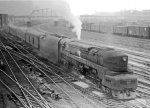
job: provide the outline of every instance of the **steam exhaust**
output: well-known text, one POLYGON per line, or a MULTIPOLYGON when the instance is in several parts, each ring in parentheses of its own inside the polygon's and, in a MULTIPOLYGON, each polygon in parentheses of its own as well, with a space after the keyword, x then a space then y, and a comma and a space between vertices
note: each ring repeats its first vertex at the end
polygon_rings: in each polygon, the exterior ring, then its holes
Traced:
POLYGON ((71 11, 69 4, 68 5, 67 1, 63 0, 58 0, 64 2, 64 5, 62 6, 66 7, 67 5, 68 8, 63 10, 64 12, 62 13, 66 13, 68 14, 63 14, 63 16, 62 17, 66 20, 71 24, 73 24, 71 25, 75 28, 72 29, 72 32, 75 32, 77 36, 77 39, 80 40, 81 38, 81 33, 82 25, 81 27, 82 23, 80 20, 80 18, 74 15, 73 14, 71 11))
POLYGON ((81 27, 82 23, 78 17, 73 15, 72 13, 71 17, 72 15, 72 20, 70 22, 74 27, 72 30, 72 32, 75 32, 77 36, 77 39, 80 40, 81 38, 81 33, 82 25, 81 27))
POLYGON ((33 0, 36 2, 34 2, 36 7, 41 8, 47 8, 51 9, 51 13, 50 14, 61 16, 61 17, 69 22, 73 27, 72 32, 75 32, 77 36, 77 39, 80 40, 81 38, 81 31, 82 27, 81 29, 82 21, 81 23, 80 18, 74 15, 73 14, 71 11, 71 9, 69 5, 66 0, 40 0, 42 1, 33 0))

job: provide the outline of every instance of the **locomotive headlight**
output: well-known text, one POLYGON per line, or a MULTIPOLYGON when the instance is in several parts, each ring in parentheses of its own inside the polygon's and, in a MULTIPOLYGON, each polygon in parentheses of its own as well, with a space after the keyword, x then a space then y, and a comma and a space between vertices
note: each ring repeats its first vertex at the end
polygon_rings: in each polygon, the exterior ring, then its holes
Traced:
POLYGON ((122 57, 123 61, 127 61, 127 57, 123 57, 123 59, 122 57))

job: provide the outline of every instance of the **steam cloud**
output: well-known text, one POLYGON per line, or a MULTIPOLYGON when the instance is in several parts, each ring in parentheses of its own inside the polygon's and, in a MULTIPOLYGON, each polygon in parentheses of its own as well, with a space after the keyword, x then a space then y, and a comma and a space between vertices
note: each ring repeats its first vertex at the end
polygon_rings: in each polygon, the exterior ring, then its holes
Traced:
POLYGON ((81 33, 82 25, 81 27, 82 24, 79 18, 71 14, 71 18, 72 17, 70 21, 71 23, 74 27, 72 31, 75 32, 76 32, 76 34, 79 41, 81 38, 81 33))
POLYGON ((77 16, 74 16, 71 12, 71 10, 69 4, 64 0, 53 0, 45 1, 41 0, 43 1, 35 1, 35 5, 39 7, 40 8, 50 8, 51 10, 51 14, 61 16, 71 24, 73 25, 71 26, 75 27, 71 30, 74 32, 76 32, 77 37, 80 41, 81 30, 81 26, 82 24, 80 20, 77 16))

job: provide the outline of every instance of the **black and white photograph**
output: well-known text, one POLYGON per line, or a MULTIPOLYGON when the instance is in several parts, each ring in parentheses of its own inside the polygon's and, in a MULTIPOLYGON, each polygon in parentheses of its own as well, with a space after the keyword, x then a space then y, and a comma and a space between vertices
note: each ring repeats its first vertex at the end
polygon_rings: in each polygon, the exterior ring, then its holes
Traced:
POLYGON ((0 108, 150 108, 150 0, 0 0, 0 108))

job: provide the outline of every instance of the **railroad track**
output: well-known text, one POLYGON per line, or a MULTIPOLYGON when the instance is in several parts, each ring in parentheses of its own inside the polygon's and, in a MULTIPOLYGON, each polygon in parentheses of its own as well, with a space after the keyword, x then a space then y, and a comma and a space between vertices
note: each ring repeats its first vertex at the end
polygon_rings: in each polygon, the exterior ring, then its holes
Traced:
MULTIPOLYGON (((3 41, 4 41, 4 40, 3 39, 3 41)), ((7 43, 8 43, 8 42, 7 41, 7 43)), ((20 57, 20 59, 21 59, 21 58, 20 57)))
POLYGON ((6 81, 7 82, 9 83, 12 82, 15 84, 9 84, 12 85, 16 84, 17 85, 19 89, 20 90, 17 90, 22 92, 19 94, 23 95, 23 96, 25 100, 24 99, 24 104, 25 104, 30 107, 36 107, 34 108, 38 107, 41 108, 50 107, 50 105, 48 103, 41 95, 37 90, 32 83, 28 78, 25 73, 25 72, 22 67, 22 65, 20 65, 20 62, 18 62, 17 58, 12 55, 11 54, 4 46, 4 45, 1 41, 1 45, 5 48, 3 49, 1 49, 0 52, 2 56, 1 59, 3 56, 3 59, 7 65, 9 69, 9 70, 10 71, 6 72, 2 70, 0 71, 4 74, 2 76, 6 75, 5 76, 7 77, 1 78, 1 83, 2 83, 8 88, 12 90, 10 91, 16 91, 10 88, 9 87, 6 83, 4 83, 7 78, 8 79, 10 80, 6 81), (37 94, 33 94, 28 90, 33 91, 37 94))
MULTIPOLYGON (((149 68, 150 64, 150 56, 147 54, 142 53, 135 51, 133 51, 121 48, 113 47, 109 45, 101 44, 101 46, 107 47, 114 48, 118 50, 124 52, 122 53, 126 53, 129 57, 129 66, 134 73, 140 77, 140 79, 144 79, 149 80, 150 78, 150 66, 149 68)), ((91 43, 91 45, 94 45, 97 47, 99 47, 99 45, 97 44, 95 45, 96 44, 91 43)), ((145 84, 146 84, 146 82, 140 81, 139 81, 140 83, 145 84)), ((148 84, 150 83, 148 82, 147 86, 150 87, 148 84)), ((143 92, 145 95, 146 93, 143 92)), ((143 91, 139 91, 141 92, 143 91)))
MULTIPOLYGON (((122 53, 126 53, 129 57, 129 66, 134 73, 140 77, 140 79, 143 79, 149 80, 150 78, 150 66, 149 68, 150 64, 150 56, 146 54, 140 53, 136 51, 127 50, 126 48, 126 50, 122 48, 113 47, 108 45, 102 44, 101 44, 102 46, 107 47, 114 48, 118 50, 124 52, 122 53)), ((139 82, 145 85, 147 85, 147 87, 150 87, 149 84, 149 82, 144 82, 141 80, 139 82)), ((148 94, 143 91, 139 90, 139 92, 145 94, 145 95, 148 94)), ((98 43, 97 45, 94 44, 96 47, 99 47, 98 43)), ((93 43, 91 43, 92 44, 93 46, 93 43)))
MULTIPOLYGON (((123 103, 125 102, 119 101, 115 101, 110 99, 109 101, 108 98, 104 98, 106 99, 100 99, 98 100, 101 105, 102 103, 103 107, 107 107, 110 106, 108 107, 121 108, 119 107, 125 108, 129 106, 123 103)), ((45 71, 45 68, 48 69, 46 71, 52 73, 49 71, 53 71, 51 70, 52 68, 54 72, 55 71, 56 73, 56 65, 55 67, 53 66, 53 69, 52 67, 52 66, 48 66, 42 62, 36 59, 38 58, 34 57, 33 57, 32 61, 30 60, 31 61, 27 61, 29 62, 33 65, 37 68, 38 67, 39 67, 38 70, 40 67, 41 71, 45 71), (37 66, 34 65, 39 65, 37 66), (43 66, 44 68, 42 68, 43 66)), ((100 98, 97 96, 89 95, 89 96, 94 98, 96 99, 100 98)), ((83 92, 84 91, 81 87, 80 90, 78 87, 78 91, 79 90, 83 92)), ((61 69, 62 70, 58 70, 57 69, 57 73, 63 70, 61 69)), ((33 56, 31 53, 29 54, 27 54, 31 56, 32 55, 33 56)), ((65 80, 65 82, 69 82, 67 81, 65 80)), ((89 98, 87 97, 86 97, 87 99, 89 98)), ((81 92, 80 94, 82 95, 81 92)), ((130 107, 132 108, 131 105, 130 107)), ((52 83, 51 81, 50 83, 52 83)), ((73 87, 72 85, 71 87, 73 87)), ((96 107, 98 107, 97 105, 96 107)), ((22 54, 23 56, 23 53, 22 54)), ((85 99, 85 96, 84 97, 85 99)))
MULTIPOLYGON (((139 77, 140 75, 140 78, 149 80, 150 79, 149 77, 150 67, 149 69, 150 63, 150 56, 142 53, 140 53, 136 51, 126 50, 122 48, 120 48, 112 47, 115 48, 129 55, 129 63, 131 67, 132 65, 132 69, 136 75, 137 74, 139 77)), ((142 80, 138 81, 143 84, 145 85, 139 86, 139 87, 143 88, 143 87, 148 90, 149 90, 149 82, 143 82, 142 80)), ((141 91, 141 93, 146 95, 144 96, 149 96, 149 92, 147 93, 142 90, 139 90, 140 93, 141 91)), ((143 104, 143 106, 147 107, 148 106, 143 104)), ((107 46, 105 45, 103 44, 103 46, 107 46)), ((107 47, 111 47, 113 46, 109 46, 107 47)), ((98 46, 100 45, 95 45, 98 46)))
MULTIPOLYGON (((68 96, 69 99, 68 99, 69 101, 72 100, 72 107, 74 103, 74 106, 76 106, 76 108, 82 108, 84 104, 83 102, 82 107, 78 105, 78 103, 74 101, 70 95, 72 94, 69 94, 69 93, 64 91, 61 87, 58 86, 58 84, 52 78, 50 78, 50 75, 45 74, 44 70, 41 69, 37 66, 37 64, 33 63, 33 61, 30 60, 30 61, 26 60, 26 62, 27 62, 31 64, 34 65, 35 68, 37 68, 39 71, 42 72, 46 77, 49 78, 49 80, 51 80, 53 82, 53 84, 55 84, 57 87, 58 88, 61 89, 61 91, 63 91, 64 94, 66 94, 68 96)), ((88 106, 91 106, 91 108, 92 108, 92 105, 94 108, 98 108, 98 106, 96 106, 97 105, 84 96, 84 95, 82 95, 82 98, 86 98, 85 106, 86 104, 89 104, 88 106), (89 103, 90 103, 90 104, 89 103)), ((52 70, 49 69, 49 73, 52 73, 52 70)), ((76 94, 79 92, 76 92, 76 94)), ((22 58, 23 60, 24 58, 22 58)), ((18 55, 19 58, 19 55, 18 55)), ((46 79, 46 78, 43 78, 46 79)), ((12 53, 12 52, 10 51, 12 53)), ((65 96, 65 97, 67 97, 65 96)), ((21 58, 20 59, 21 59, 21 58)), ((31 58, 30 58, 31 59, 31 58)), ((65 80, 64 81, 65 81, 65 80)), ((48 87, 48 86, 47 86, 48 87)), ((81 95, 81 94, 80 94, 81 95)), ((81 97, 80 98, 81 98, 81 97)))
POLYGON ((138 93, 143 95, 143 97, 147 97, 146 96, 150 98, 150 91, 149 93, 150 87, 150 73, 148 72, 150 72, 149 68, 145 68, 145 66, 144 65, 140 67, 138 66, 136 66, 132 64, 132 67, 130 64, 131 68, 138 77, 138 88, 141 88, 136 90, 138 91, 136 92, 140 92, 138 93))

